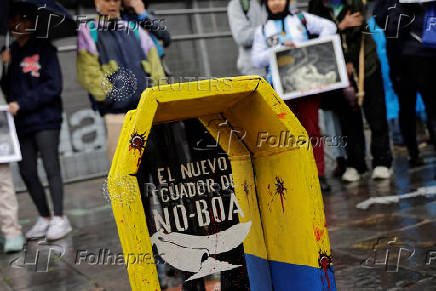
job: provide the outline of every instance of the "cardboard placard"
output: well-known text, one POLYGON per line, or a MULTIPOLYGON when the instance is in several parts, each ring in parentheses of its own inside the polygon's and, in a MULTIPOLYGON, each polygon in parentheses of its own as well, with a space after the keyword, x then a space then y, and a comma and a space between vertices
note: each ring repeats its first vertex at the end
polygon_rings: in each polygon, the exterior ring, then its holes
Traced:
POLYGON ((310 141, 307 133, 289 109, 265 80, 256 76, 217 79, 146 89, 137 110, 127 113, 108 179, 108 188, 124 254, 136 260, 126 259, 132 290, 159 290, 170 285, 188 290, 289 290, 290 285, 294 290, 336 290, 333 268, 320 188, 310 141), (173 134, 159 134, 160 131, 173 130, 182 119, 186 127, 186 134, 191 138, 180 138, 173 134), (181 275, 176 283, 162 277, 166 269, 181 275), (214 184, 220 185, 220 189, 215 192, 214 184), (209 152, 197 150, 213 148, 209 152))
POLYGON ((282 99, 287 100, 347 87, 349 82, 347 76, 346 67, 342 51, 340 37, 337 35, 314 39, 300 44, 294 48, 286 47, 280 47, 273 50, 271 57, 271 69, 274 88, 282 99))

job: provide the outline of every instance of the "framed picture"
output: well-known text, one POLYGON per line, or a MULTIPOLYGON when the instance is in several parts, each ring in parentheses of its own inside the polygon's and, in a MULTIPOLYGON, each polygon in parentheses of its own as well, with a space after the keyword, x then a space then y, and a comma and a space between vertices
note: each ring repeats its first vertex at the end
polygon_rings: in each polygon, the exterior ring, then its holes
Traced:
POLYGON ((5 163, 16 162, 21 160, 21 155, 19 143, 16 133, 13 116, 8 112, 8 106, 0 106, 0 163, 5 163))
POLYGON ((343 56, 340 39, 338 35, 332 36, 314 39, 301 44, 294 48, 288 47, 281 47, 274 50, 271 56, 271 67, 273 84, 276 91, 282 99, 287 100, 337 89, 348 87, 348 80, 345 61, 343 56))

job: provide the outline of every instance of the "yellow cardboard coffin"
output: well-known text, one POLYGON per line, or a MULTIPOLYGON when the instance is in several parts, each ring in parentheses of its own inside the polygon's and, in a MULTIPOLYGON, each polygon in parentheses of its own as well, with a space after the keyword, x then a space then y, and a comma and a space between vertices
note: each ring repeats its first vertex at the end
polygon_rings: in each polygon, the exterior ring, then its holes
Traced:
MULTIPOLYGON (((126 116, 116 152, 108 178, 108 188, 130 279, 132 290, 160 290, 157 271, 152 254, 152 237, 147 226, 138 183, 135 177, 139 167, 144 149, 147 145, 147 137, 153 125, 192 118, 198 118, 227 154, 232 169, 235 203, 240 210, 238 214, 240 224, 231 230, 235 232, 249 232, 243 235, 243 248, 251 290, 307 290, 336 289, 331 261, 329 240, 327 232, 321 193, 310 141, 305 130, 294 115, 266 81, 256 76, 217 79, 188 83, 168 85, 147 89, 143 94, 137 109, 129 112, 126 116)), ((190 259, 195 260, 194 250, 190 259)), ((229 240, 233 236, 222 236, 229 240)), ((190 248, 188 242, 183 248, 190 248)), ((201 249, 208 253, 206 246, 201 249)), ((172 258, 176 261, 182 258, 172 258)))

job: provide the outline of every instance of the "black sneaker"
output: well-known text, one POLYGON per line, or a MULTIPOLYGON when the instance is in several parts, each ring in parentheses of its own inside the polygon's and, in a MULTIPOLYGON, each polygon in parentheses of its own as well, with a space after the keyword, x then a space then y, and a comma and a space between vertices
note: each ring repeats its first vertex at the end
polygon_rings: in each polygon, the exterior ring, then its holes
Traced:
POLYGON ((325 176, 319 176, 319 181, 321 189, 321 190, 323 193, 326 192, 330 192, 331 190, 331 186, 328 184, 326 179, 325 176))
POLYGON ((416 157, 410 158, 409 161, 409 167, 412 168, 420 167, 424 165, 425 165, 425 163, 423 159, 421 158, 423 157, 418 156, 416 157))

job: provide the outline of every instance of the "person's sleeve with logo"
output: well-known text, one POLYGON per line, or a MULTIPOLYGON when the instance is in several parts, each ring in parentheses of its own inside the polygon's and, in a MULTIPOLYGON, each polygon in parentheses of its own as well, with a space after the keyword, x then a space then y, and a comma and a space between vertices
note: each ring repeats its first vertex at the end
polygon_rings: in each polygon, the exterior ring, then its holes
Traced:
POLYGON ((17 101, 20 107, 20 111, 24 112, 29 111, 34 111, 52 102, 55 98, 59 98, 62 91, 62 75, 58 58, 57 57, 57 50, 51 45, 42 49, 39 57, 40 69, 39 76, 37 77, 39 82, 38 86, 26 92, 23 96, 19 96, 17 101))
POLYGON ((264 68, 270 65, 270 59, 271 51, 267 46, 265 37, 262 32, 262 28, 260 27, 256 30, 253 45, 251 53, 251 57, 252 65, 255 67, 260 68, 264 68))
POLYGON ((103 69, 100 64, 98 51, 96 47, 96 40, 97 34, 93 35, 92 36, 88 24, 82 24, 79 29, 78 34, 77 49, 78 53, 77 60, 77 72, 78 82, 98 101, 104 101, 106 98, 106 92, 102 86, 105 76, 103 69))

